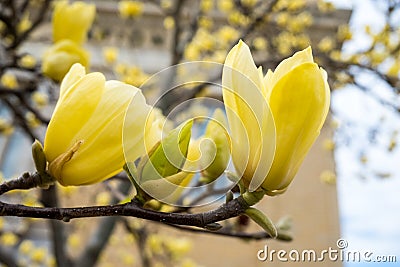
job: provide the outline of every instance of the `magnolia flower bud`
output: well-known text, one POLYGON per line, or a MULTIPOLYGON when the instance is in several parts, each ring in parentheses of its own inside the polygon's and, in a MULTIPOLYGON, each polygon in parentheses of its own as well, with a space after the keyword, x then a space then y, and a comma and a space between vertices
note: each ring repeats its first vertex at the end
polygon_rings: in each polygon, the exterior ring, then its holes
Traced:
POLYGON ((120 172, 125 164, 124 149, 132 151, 131 156, 134 160, 144 153, 143 131, 137 130, 138 126, 144 129, 147 116, 151 107, 147 105, 144 97, 138 88, 116 81, 106 81, 104 75, 100 73, 94 73, 86 74, 83 66, 79 64, 74 64, 60 85, 60 96, 47 129, 44 144, 44 152, 49 163, 49 172, 61 185, 82 185, 100 182, 120 172), (132 135, 130 143, 123 144, 123 130, 132 135), (135 106, 134 113, 127 115, 128 105, 135 106))
POLYGON ((191 136, 191 128, 194 121, 190 120, 173 130, 163 139, 154 146, 141 160, 138 166, 137 171, 138 185, 148 194, 154 198, 164 202, 178 189, 180 184, 186 179, 189 174, 181 170, 184 164, 188 153, 188 149, 191 136))
POLYGON ((261 67, 257 69, 254 62, 249 47, 241 40, 229 53, 225 62, 222 79, 223 87, 223 97, 231 130, 232 146, 232 156, 235 167, 242 176, 243 181, 251 192, 260 187, 269 195, 281 194, 285 191, 293 179, 306 155, 319 134, 328 112, 330 100, 330 93, 326 72, 313 61, 312 52, 310 47, 299 52, 281 62, 273 73, 270 69, 264 77, 261 67))

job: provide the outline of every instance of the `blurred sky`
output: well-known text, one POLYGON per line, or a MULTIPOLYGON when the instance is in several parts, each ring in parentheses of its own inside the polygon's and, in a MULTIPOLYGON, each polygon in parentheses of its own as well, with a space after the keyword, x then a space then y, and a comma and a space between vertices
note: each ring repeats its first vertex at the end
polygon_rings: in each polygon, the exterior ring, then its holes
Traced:
MULTIPOLYGON (((386 152, 394 129, 400 131, 400 117, 389 108, 382 105, 369 94, 349 86, 335 92, 332 97, 332 109, 341 123, 341 128, 336 135, 338 145, 335 153, 335 157, 337 166, 339 202, 342 238, 346 239, 348 243, 347 251, 367 251, 374 252, 373 256, 382 255, 395 255, 398 263, 344 263, 345 267, 358 266, 398 266, 400 259, 400 198, 399 194, 400 186, 400 149, 398 145, 392 152, 386 152), (368 160, 366 164, 361 164, 360 159, 363 154, 368 160), (372 130, 373 136, 366 129, 372 130), (382 178, 390 174, 390 177, 382 178)), ((353 8, 351 24, 354 33, 354 40, 344 45, 343 52, 352 52, 366 46, 369 41, 364 32, 364 25, 371 25, 371 29, 380 29, 384 23, 380 7, 384 1, 374 1, 379 5, 373 4, 371 0, 332 0, 338 8, 353 8)), ((393 103, 399 103, 399 97, 395 95, 372 75, 366 74, 359 77, 359 81, 373 88, 373 92, 384 97, 384 99, 393 103)), ((400 13, 395 20, 400 22, 400 13)))

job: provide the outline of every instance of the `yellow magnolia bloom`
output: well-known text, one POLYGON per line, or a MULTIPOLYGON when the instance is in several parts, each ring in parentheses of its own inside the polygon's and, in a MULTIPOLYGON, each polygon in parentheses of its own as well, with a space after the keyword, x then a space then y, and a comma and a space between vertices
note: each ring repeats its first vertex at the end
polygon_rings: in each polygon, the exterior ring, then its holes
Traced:
POLYGON ((86 67, 90 66, 89 65, 89 54, 81 47, 75 43, 69 40, 62 40, 49 48, 45 53, 43 57, 42 68, 42 72, 47 76, 57 81, 61 81, 74 63, 79 63, 86 67))
POLYGON ((60 85, 60 95, 45 136, 44 151, 49 164, 49 172, 61 185, 79 185, 90 184, 102 181, 120 172, 125 162, 124 149, 130 151, 130 156, 136 158, 144 153, 143 136, 143 130, 150 107, 146 104, 145 99, 140 90, 134 87, 118 81, 105 81, 104 75, 100 73, 85 74, 85 68, 79 64, 74 64, 60 85), (123 131, 132 135, 129 140, 124 142, 122 137, 123 131), (128 116, 127 111, 129 105, 133 106, 135 113, 128 116))
POLYGON ((79 1, 69 4, 68 1, 56 1, 54 9, 52 21, 53 31, 53 42, 57 42, 64 39, 68 39, 78 44, 82 44, 86 41, 87 33, 91 26, 94 20, 96 12, 96 8, 94 4, 87 4, 83 2, 79 1))
POLYGON ((310 148, 319 134, 328 112, 330 100, 330 92, 326 72, 313 61, 312 52, 310 47, 281 62, 273 73, 270 69, 264 77, 261 67, 257 69, 247 45, 241 41, 229 52, 225 62, 222 79, 223 83, 223 94, 232 136, 232 151, 233 161, 237 170, 251 192, 260 186, 270 195, 283 193, 291 182, 310 148))
POLYGON ((137 17, 141 15, 143 11, 144 6, 142 2, 129 0, 123 0, 118 3, 118 7, 120 14, 122 18, 137 17))

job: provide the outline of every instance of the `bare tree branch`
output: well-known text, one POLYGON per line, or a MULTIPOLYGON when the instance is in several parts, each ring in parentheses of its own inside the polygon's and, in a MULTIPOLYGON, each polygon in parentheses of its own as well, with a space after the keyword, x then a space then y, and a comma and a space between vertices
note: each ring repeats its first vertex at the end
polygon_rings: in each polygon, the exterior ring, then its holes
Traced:
POLYGON ((241 195, 239 197, 221 206, 214 210, 202 213, 187 214, 175 213, 167 213, 145 209, 135 199, 128 203, 104 206, 95 206, 68 208, 46 207, 33 207, 17 204, 12 204, 0 202, 0 216, 6 216, 25 217, 51 219, 62 220, 66 222, 76 218, 112 216, 124 216, 140 218, 148 220, 171 224, 195 226, 205 228, 210 224, 237 216, 243 213, 249 206, 241 195))

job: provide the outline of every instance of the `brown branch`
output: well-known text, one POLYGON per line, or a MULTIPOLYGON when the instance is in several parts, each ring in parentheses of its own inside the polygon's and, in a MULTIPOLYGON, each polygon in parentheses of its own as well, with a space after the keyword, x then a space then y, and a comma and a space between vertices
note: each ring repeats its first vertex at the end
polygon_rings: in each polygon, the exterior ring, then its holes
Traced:
POLYGON ((143 267, 146 267, 151 266, 151 260, 144 249, 143 248, 143 244, 147 244, 146 243, 148 236, 147 227, 144 225, 138 229, 131 227, 127 219, 122 217, 122 221, 125 228, 129 233, 133 235, 134 239, 139 250, 143 250, 141 251, 143 252, 139 253, 143 267))
POLYGON ((20 107, 8 99, 6 98, 2 98, 3 101, 14 114, 14 116, 15 120, 30 138, 32 142, 36 139, 39 140, 39 139, 36 135, 32 130, 26 121, 25 116, 25 114, 20 109, 20 107))
POLYGON ((178 64, 181 59, 182 55, 183 52, 179 51, 179 40, 182 32, 181 21, 180 22, 181 11, 183 6, 184 0, 178 0, 176 3, 175 8, 172 14, 173 17, 175 22, 175 25, 171 47, 172 51, 172 61, 171 65, 175 65, 178 64))
MULTIPOLYGON (((194 233, 205 234, 209 234, 222 236, 227 237, 239 238, 247 240, 260 240, 269 239, 272 237, 263 231, 251 233, 239 232, 235 232, 228 230, 223 229, 216 231, 209 231, 209 230, 190 227, 177 225, 167 224, 167 225, 177 229, 194 233)), ((279 240, 286 241, 290 241, 292 240, 290 236, 282 232, 278 232, 278 236, 277 239, 279 240)))
MULTIPOLYGON (((76 261, 73 265, 77 267, 94 266, 98 260, 102 251, 108 242, 110 237, 114 231, 118 218, 116 217, 106 217, 101 220, 97 227, 96 231, 92 234, 88 243, 85 247, 85 249, 80 255, 76 261)), ((131 188, 130 182, 126 179, 121 182, 117 189, 119 194, 127 194, 131 188)), ((120 201, 119 197, 114 195, 111 201, 112 204, 116 204, 120 201)))
MULTIPOLYGON (((71 266, 71 263, 66 251, 66 239, 64 225, 59 221, 53 220, 49 221, 51 231, 51 235, 53 243, 53 249, 56 261, 58 267, 64 267, 71 266)), ((45 207, 59 206, 59 203, 56 188, 55 186, 51 186, 48 190, 42 190, 41 195, 41 201, 45 207)))
POLYGON ((46 207, 33 207, 16 204, 12 204, 0 202, 0 216, 8 216, 23 217, 38 218, 62 220, 67 222, 76 218, 112 216, 124 216, 140 218, 148 220, 171 224, 186 225, 195 226, 203 228, 210 224, 237 216, 243 213, 249 206, 241 195, 239 197, 221 206, 214 210, 202 213, 190 214, 185 214, 167 213, 150 210, 144 208, 135 199, 128 203, 104 206, 95 206, 68 208, 46 207))
POLYGON ((5 182, 0 185, 0 195, 1 195, 9 191, 16 190, 26 190, 38 187, 44 184, 45 182, 39 174, 35 173, 31 174, 27 172, 26 173, 19 177, 5 182))
POLYGON ((44 0, 40 9, 37 14, 37 16, 33 21, 31 27, 20 35, 15 38, 13 42, 10 46, 5 49, 9 50, 13 50, 17 48, 30 34, 32 32, 39 26, 46 16, 46 12, 48 9, 50 5, 51 0, 44 0))

